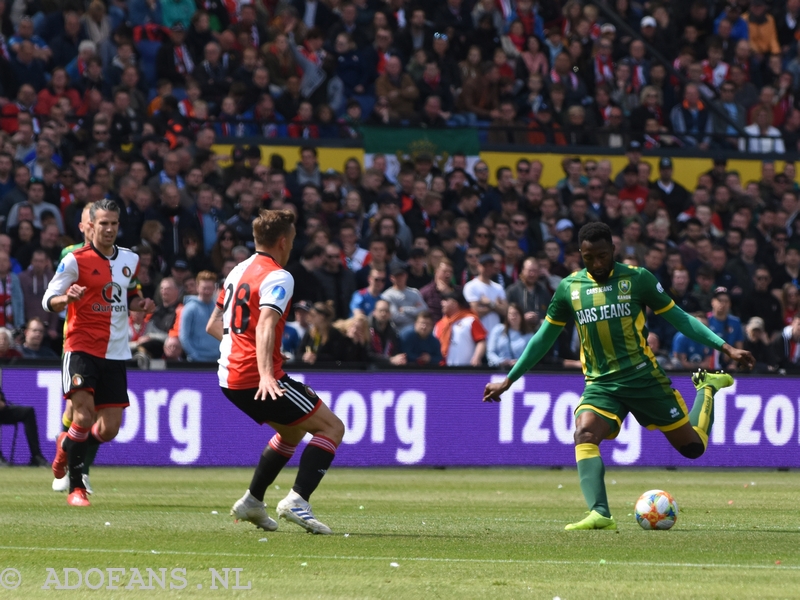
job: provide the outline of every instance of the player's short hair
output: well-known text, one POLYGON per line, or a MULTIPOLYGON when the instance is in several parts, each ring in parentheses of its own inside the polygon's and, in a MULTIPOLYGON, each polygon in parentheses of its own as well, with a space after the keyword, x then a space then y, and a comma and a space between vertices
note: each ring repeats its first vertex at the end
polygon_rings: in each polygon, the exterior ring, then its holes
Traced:
POLYGON ((207 270, 203 270, 198 273, 196 277, 196 280, 198 284, 202 281, 210 281, 216 284, 218 278, 216 274, 212 272, 207 270))
POLYGON ((97 211, 102 211, 113 212, 118 214, 120 213, 120 209, 117 203, 112 200, 104 198, 91 204, 90 212, 90 221, 95 222, 97 211))
POLYGON ((258 216, 253 223, 253 233, 256 244, 267 247, 274 246, 280 238, 287 235, 295 222, 295 217, 294 213, 288 210, 261 210, 258 216))
POLYGON ((584 225, 579 232, 579 243, 581 244, 585 241, 592 243, 594 243, 605 240, 610 244, 612 244, 612 230, 607 224, 599 222, 594 222, 584 225))
POLYGON ((432 313, 428 310, 421 310, 417 315, 415 319, 415 322, 420 320, 423 319, 427 319, 433 321, 434 319, 432 313))

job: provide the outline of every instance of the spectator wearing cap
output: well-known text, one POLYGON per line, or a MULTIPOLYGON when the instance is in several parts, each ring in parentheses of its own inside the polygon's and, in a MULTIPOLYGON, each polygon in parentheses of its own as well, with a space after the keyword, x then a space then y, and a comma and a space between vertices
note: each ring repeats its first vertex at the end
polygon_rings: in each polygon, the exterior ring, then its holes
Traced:
POLYGON ((623 175, 624 185, 618 194, 621 201, 627 200, 631 200, 635 203, 637 211, 641 212, 644 208, 647 202, 649 190, 639 184, 639 171, 636 165, 629 163, 623 171, 623 175))
POLYGON ((300 343, 309 327, 309 314, 312 304, 305 300, 301 300, 297 302, 292 302, 293 320, 287 320, 284 330, 281 348, 282 353, 290 360, 302 354, 302 349, 300 343))
POLYGON ((691 196, 688 191, 679 183, 673 180, 673 163, 671 158, 667 157, 662 157, 659 161, 659 177, 655 182, 651 183, 650 188, 659 192, 660 198, 666 208, 669 212, 672 219, 675 219, 681 213, 691 207, 691 196))
POLYGON ((408 278, 407 265, 400 263, 396 263, 390 266, 390 277, 392 286, 381 294, 381 299, 389 303, 392 322, 397 329, 401 330, 407 326, 413 324, 417 314, 423 310, 427 310, 427 306, 418 289, 407 287, 408 278))
POLYGON ((470 307, 478 316, 486 331, 490 331, 498 324, 505 315, 507 307, 506 293, 502 286, 492 280, 497 274, 497 264, 493 254, 484 254, 479 257, 478 276, 465 284, 463 291, 464 299, 468 302, 470 307))
POLYGON ((749 11, 742 16, 743 20, 747 22, 750 43, 753 51, 760 55, 780 55, 781 49, 778 38, 778 34, 774 17, 767 12, 767 4, 765 0, 752 0, 749 7, 749 11))
MULTIPOLYGON (((745 328, 746 338, 745 337, 743 348, 752 353, 756 361, 753 371, 757 373, 768 373, 776 371, 778 366, 773 352, 773 348, 763 320, 756 316, 749 319, 745 328)), ((781 332, 784 327, 780 327, 781 332)))
POLYGON ((436 324, 434 328, 434 335, 439 340, 443 359, 442 364, 449 366, 481 366, 486 352, 487 331, 474 311, 470 309, 463 295, 459 292, 452 292, 443 296, 441 303, 442 317, 436 324))
POLYGON ((784 327, 780 336, 775 339, 772 344, 772 352, 778 368, 788 373, 800 373, 800 315, 795 315, 790 324, 784 327))
POLYGON ((747 22, 741 16, 742 10, 735 0, 729 0, 714 22, 714 33, 717 34, 719 30, 721 21, 725 18, 731 23, 732 27, 730 35, 730 39, 735 43, 741 40, 748 40, 749 36, 749 27, 747 22))
MULTIPOLYGON (((708 327, 734 348, 742 348, 744 341, 743 329, 740 319, 731 313, 731 299, 728 289, 724 287, 716 287, 711 301, 712 309, 708 319, 708 327)), ((716 351, 712 367, 717 368, 735 368, 735 364, 730 364, 726 356, 716 351)))
MULTIPOLYGON (((191 52, 185 42, 186 38, 185 32, 187 28, 179 22, 170 26, 169 40, 163 42, 156 56, 156 71, 158 78, 168 81, 174 85, 181 87, 185 86, 187 77, 191 76, 195 69, 195 64, 191 56, 191 52)), ((178 0, 184 2, 187 0, 178 0)))

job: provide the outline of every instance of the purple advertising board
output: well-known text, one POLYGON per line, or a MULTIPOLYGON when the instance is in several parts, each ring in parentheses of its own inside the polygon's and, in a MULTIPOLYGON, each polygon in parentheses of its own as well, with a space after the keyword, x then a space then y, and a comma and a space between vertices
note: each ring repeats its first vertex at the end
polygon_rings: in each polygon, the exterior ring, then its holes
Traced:
MULTIPOLYGON (((480 402, 485 382, 503 377, 497 373, 443 372, 311 372, 291 375, 311 386, 344 422, 348 430, 335 458, 337 466, 479 466, 512 465, 573 466, 573 412, 584 386, 579 374, 530 374, 519 380, 499 404, 480 402)), ((173 466, 253 466, 273 432, 268 426, 259 426, 237 410, 219 391, 215 372, 181 371, 129 372, 129 401, 118 437, 102 448, 97 465, 173 466)), ((644 466, 763 467, 800 467, 800 378, 737 377, 735 386, 716 394, 715 421, 707 453, 695 462, 681 457, 658 431, 646 431, 629 415, 618 437, 602 444, 601 449, 607 465, 644 466)), ((10 401, 35 407, 46 456, 52 457, 52 442, 60 431, 62 406, 60 370, 37 368, 7 368, 2 370, 2 386, 10 401)), ((687 373, 674 376, 674 383, 691 407, 695 393, 687 373)), ((15 462, 28 461, 28 452, 21 430, 15 462)), ((3 453, 8 456, 12 435, 5 427, 2 442, 3 453)))

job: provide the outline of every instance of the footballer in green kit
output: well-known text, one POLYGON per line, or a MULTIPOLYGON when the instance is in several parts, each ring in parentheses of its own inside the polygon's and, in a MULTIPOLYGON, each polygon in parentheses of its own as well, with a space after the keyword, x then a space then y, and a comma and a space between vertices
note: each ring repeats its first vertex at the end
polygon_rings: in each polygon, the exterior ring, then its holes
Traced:
POLYGON ((670 381, 647 344, 646 307, 650 308, 689 338, 718 350, 746 369, 752 368, 756 360, 749 352, 732 347, 696 319, 678 308, 649 270, 615 262, 611 228, 602 223, 590 223, 581 228, 579 235, 580 250, 585 267, 562 280, 550 304, 545 321, 505 380, 486 385, 483 401, 496 401, 520 377, 544 356, 569 320, 574 320, 580 339, 580 355, 586 386, 577 408, 574 439, 580 485, 589 509, 589 515, 579 522, 566 525, 566 530, 617 529, 608 505, 604 481, 604 466, 599 450, 600 441, 616 437, 626 416, 631 413, 643 427, 661 430, 674 448, 687 458, 696 459, 705 452, 713 419, 713 402, 715 392, 734 383, 727 373, 701 370, 691 376, 698 391, 692 409, 688 410, 680 393, 672 388, 670 381))

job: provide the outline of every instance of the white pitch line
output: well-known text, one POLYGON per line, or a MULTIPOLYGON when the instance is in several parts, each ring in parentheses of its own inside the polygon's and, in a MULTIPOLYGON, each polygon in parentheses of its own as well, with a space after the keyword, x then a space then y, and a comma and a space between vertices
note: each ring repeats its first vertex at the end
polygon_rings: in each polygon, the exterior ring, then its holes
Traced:
POLYGON ((676 563, 629 561, 608 561, 601 563, 596 560, 555 560, 543 559, 537 560, 509 559, 451 558, 419 557, 398 557, 319 555, 293 554, 290 555, 251 553, 201 552, 188 551, 85 548, 24 547, 20 546, 0 546, 0 550, 8 550, 42 552, 73 552, 115 554, 166 555, 188 556, 268 558, 361 561, 391 561, 449 563, 469 563, 552 565, 586 565, 636 567, 668 567, 710 569, 733 569, 778 570, 800 570, 800 566, 786 565, 730 564, 708 563, 676 563))

